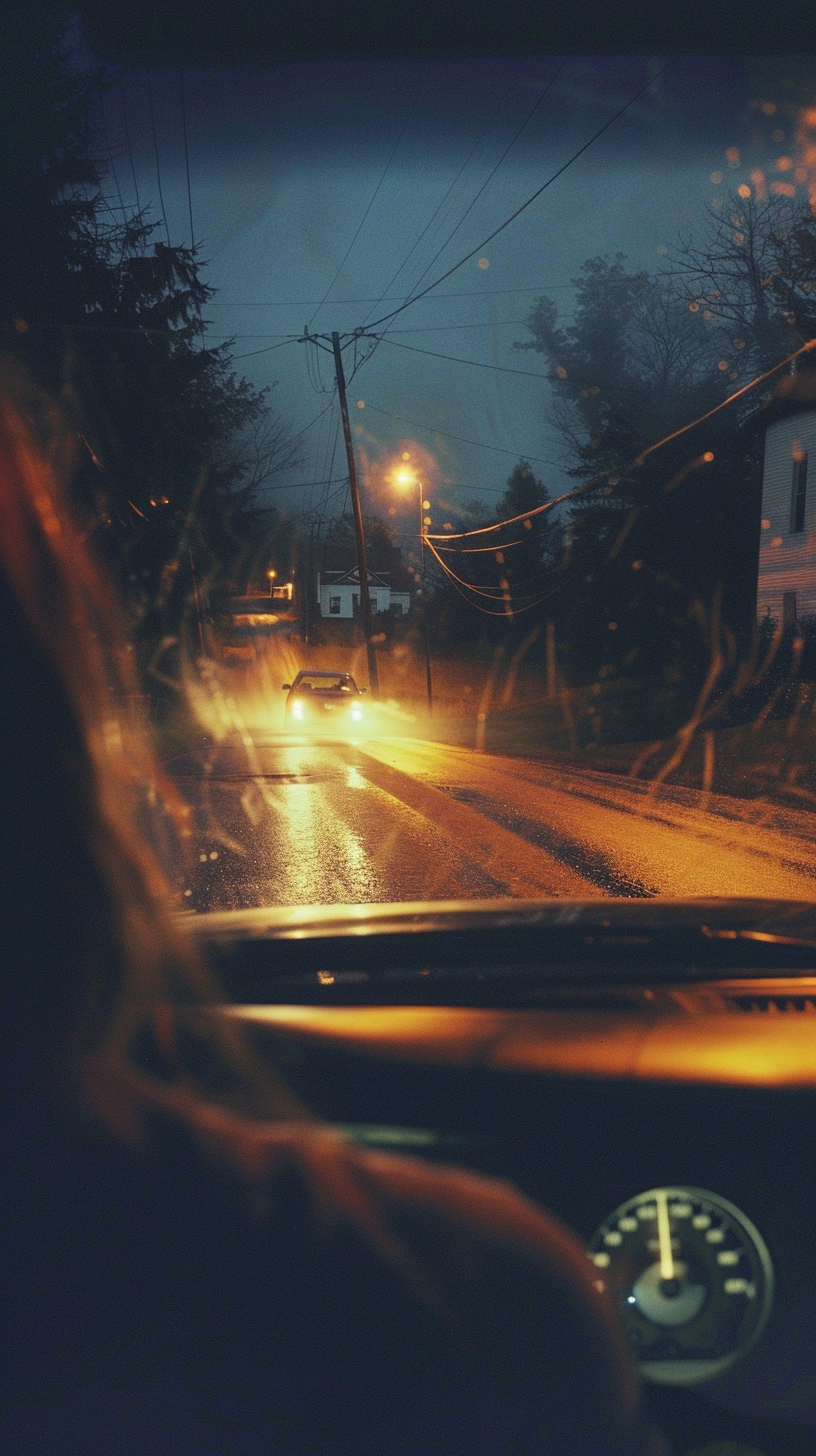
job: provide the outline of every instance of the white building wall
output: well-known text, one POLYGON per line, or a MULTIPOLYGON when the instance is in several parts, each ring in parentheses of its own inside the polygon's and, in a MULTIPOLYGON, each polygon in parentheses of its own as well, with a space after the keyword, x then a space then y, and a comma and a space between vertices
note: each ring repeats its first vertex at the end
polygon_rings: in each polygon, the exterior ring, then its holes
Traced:
POLYGON ((760 620, 768 614, 779 622, 783 621, 783 593, 795 593, 797 619, 816 615, 816 411, 809 411, 782 420, 770 426, 766 433, 762 501, 762 525, 760 541, 757 610, 760 620), (804 530, 798 534, 790 531, 795 457, 802 449, 808 454, 808 464, 804 530))
MULTIPOLYGON (((331 584, 321 582, 319 598, 322 617, 332 619, 350 619, 355 615, 353 601, 356 596, 359 600, 359 585, 350 583, 331 584), (331 598, 340 598, 340 612, 331 612, 331 598)), ((387 611, 392 599, 389 587, 370 586, 369 591, 373 613, 387 611)))

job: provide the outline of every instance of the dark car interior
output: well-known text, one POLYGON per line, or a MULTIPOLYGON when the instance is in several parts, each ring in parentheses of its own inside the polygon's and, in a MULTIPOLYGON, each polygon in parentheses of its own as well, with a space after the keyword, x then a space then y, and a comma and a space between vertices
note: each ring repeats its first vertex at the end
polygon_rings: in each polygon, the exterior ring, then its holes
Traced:
MULTIPOLYGON (((679 1454, 720 1441, 773 1456, 811 1452, 816 1434, 816 1387, 811 1370, 816 1328, 816 1256, 811 1235, 816 1166, 809 1130, 816 1108, 816 934, 811 906, 769 902, 569 902, 520 905, 360 907, 356 910, 281 911, 230 912, 198 917, 194 928, 229 995, 228 1015, 239 1018, 260 1050, 284 1067, 289 1082, 313 1110, 363 1144, 471 1167, 513 1183, 557 1216, 595 1251, 622 1239, 616 1230, 645 1217, 638 1195, 666 1188, 672 1210, 689 1211, 713 1238, 711 1210, 738 1212, 771 1264, 766 1322, 757 1335, 748 1324, 723 1337, 734 1359, 720 1375, 701 1374, 679 1328, 669 1331, 669 1375, 641 1358, 649 1408, 679 1454)), ((746 1268, 746 1239, 725 1212, 726 1241, 716 1257, 746 1268)), ((716 1276, 702 1274, 703 1299, 713 1319, 716 1276)), ((591 1254, 599 1269, 610 1255, 591 1254)), ((628 1331, 637 1355, 638 1331, 628 1331)))

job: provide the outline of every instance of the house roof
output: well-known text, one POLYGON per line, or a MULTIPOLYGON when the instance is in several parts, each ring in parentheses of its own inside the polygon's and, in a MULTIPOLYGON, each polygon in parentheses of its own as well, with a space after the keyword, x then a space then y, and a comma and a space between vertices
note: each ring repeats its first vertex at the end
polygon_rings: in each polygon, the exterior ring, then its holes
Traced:
MULTIPOLYGON (((342 585, 346 584, 359 585, 360 579, 359 570, 356 566, 346 571, 324 571, 321 576, 321 583, 327 585, 342 585)), ((366 575, 370 585, 389 586, 387 575, 375 573, 369 570, 366 575)))

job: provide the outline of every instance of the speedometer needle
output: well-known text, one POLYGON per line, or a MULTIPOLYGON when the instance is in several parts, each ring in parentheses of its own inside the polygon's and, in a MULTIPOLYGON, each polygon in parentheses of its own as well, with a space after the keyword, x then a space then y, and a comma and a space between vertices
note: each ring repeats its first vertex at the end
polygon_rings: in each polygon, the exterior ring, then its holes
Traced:
POLYGON ((666 1190, 657 1191, 656 1198, 661 1278, 664 1281, 674 1281, 676 1277, 673 1255, 667 1196, 666 1190))

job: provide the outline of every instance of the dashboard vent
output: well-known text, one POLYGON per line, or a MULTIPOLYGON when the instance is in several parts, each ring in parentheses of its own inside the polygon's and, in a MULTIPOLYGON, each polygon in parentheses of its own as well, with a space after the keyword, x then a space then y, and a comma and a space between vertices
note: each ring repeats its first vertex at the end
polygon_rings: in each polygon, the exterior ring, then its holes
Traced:
POLYGON ((816 1014, 816 995, 739 994, 725 997, 731 1009, 742 1012, 756 1014, 776 1014, 785 1013, 816 1014))

